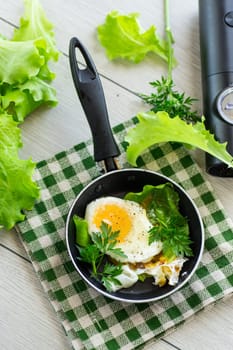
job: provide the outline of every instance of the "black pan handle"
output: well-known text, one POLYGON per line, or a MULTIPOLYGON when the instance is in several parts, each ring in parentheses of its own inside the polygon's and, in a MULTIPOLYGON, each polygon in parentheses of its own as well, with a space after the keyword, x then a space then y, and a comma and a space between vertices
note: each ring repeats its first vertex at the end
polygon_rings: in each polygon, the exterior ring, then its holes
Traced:
POLYGON ((117 169, 116 163, 114 159, 118 156, 120 152, 116 143, 110 126, 106 104, 102 85, 94 63, 90 55, 87 50, 79 40, 75 37, 70 40, 69 49, 69 55, 70 65, 73 81, 81 103, 91 129, 94 147, 94 157, 96 162, 105 161, 106 170, 109 171, 117 169), (76 50, 78 48, 85 61, 86 67, 82 70, 79 66, 76 55, 76 50))

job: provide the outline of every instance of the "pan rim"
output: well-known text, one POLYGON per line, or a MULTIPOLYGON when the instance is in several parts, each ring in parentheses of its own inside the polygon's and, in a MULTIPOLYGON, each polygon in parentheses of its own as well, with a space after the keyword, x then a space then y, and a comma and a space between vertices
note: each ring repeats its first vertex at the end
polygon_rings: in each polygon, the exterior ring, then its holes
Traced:
POLYGON ((158 172, 146 169, 138 168, 124 168, 119 170, 114 170, 110 172, 105 173, 94 179, 83 188, 75 198, 69 209, 68 214, 66 219, 65 232, 67 249, 72 262, 76 270, 84 281, 91 287, 98 292, 103 295, 114 300, 127 303, 142 303, 155 302, 170 296, 176 292, 184 286, 191 278, 194 274, 201 260, 204 251, 205 233, 203 221, 197 206, 194 201, 184 188, 178 183, 169 177, 158 172), (143 173, 148 173, 152 175, 155 175, 171 183, 182 192, 187 198, 190 202, 197 216, 200 228, 200 232, 201 242, 198 255, 195 263, 192 269, 184 280, 177 285, 173 287, 170 291, 158 296, 147 298, 139 298, 139 299, 119 297, 113 293, 98 288, 90 279, 86 277, 78 266, 74 258, 70 247, 68 233, 69 227, 69 223, 73 214, 73 210, 77 202, 84 192, 90 187, 97 183, 103 179, 117 173, 121 172, 129 172, 136 173, 138 172, 143 173))

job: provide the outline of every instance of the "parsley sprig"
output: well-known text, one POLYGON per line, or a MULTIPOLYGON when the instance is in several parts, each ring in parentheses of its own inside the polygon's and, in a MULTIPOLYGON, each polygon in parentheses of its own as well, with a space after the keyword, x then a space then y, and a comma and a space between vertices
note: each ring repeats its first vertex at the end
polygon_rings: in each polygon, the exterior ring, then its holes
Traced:
POLYGON ((126 258, 126 256, 123 252, 121 248, 116 248, 117 240, 118 234, 119 236, 119 231, 112 231, 112 227, 106 223, 107 222, 102 221, 99 232, 92 233, 92 243, 88 244, 84 247, 78 247, 80 254, 80 259, 85 262, 89 263, 92 267, 92 271, 91 276, 98 280, 100 280, 108 291, 111 291, 111 283, 121 285, 120 281, 116 278, 122 273, 122 264, 115 265, 106 260, 106 254, 111 253, 122 258, 126 258))
POLYGON ((201 119, 197 111, 192 111, 192 103, 197 100, 190 97, 185 96, 185 94, 179 92, 174 89, 175 85, 172 79, 166 78, 162 76, 161 81, 157 80, 149 84, 156 89, 156 93, 152 93, 149 95, 142 94, 140 95, 145 102, 153 106, 152 109, 155 113, 159 111, 166 111, 171 118, 178 116, 187 122, 196 122, 201 119))
POLYGON ((162 252, 169 260, 176 257, 185 255, 186 256, 192 256, 193 254, 190 244, 192 243, 190 237, 188 221, 187 217, 182 214, 179 207, 180 196, 171 183, 167 182, 156 186, 150 185, 144 185, 142 192, 135 193, 131 192, 126 195, 125 198, 139 203, 146 211, 147 216, 153 226, 149 232, 149 239, 148 243, 151 244, 155 241, 162 241, 162 252))
POLYGON ((169 4, 169 0, 165 0, 165 26, 167 55, 168 73, 166 78, 162 76, 161 81, 157 80, 149 83, 156 89, 156 93, 152 93, 149 95, 143 94, 139 94, 145 102, 153 106, 152 110, 156 113, 156 112, 161 111, 166 111, 171 118, 178 116, 182 119, 189 123, 190 122, 195 123, 200 120, 200 116, 197 111, 192 111, 192 104, 196 99, 185 95, 183 92, 179 92, 175 90, 175 85, 173 81, 172 74, 173 69, 175 60, 174 57, 174 51, 172 46, 174 43, 174 39, 171 30, 170 25, 169 4))
POLYGON ((163 254, 169 259, 179 256, 193 256, 193 252, 190 246, 192 242, 189 236, 189 229, 185 218, 181 216, 172 216, 165 220, 157 220, 157 224, 150 230, 149 235, 149 243, 152 243, 154 241, 161 241, 163 245, 163 254))

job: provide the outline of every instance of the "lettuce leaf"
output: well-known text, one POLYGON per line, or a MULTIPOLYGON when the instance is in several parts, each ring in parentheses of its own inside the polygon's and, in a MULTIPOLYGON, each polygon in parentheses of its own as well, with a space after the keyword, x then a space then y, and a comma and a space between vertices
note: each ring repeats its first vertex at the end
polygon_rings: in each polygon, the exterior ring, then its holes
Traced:
POLYGON ((224 162, 229 166, 233 167, 233 159, 226 149, 226 143, 220 143, 216 141, 214 137, 205 127, 204 122, 204 118, 195 124, 189 124, 182 120, 178 117, 170 118, 168 114, 163 111, 155 113, 151 111, 150 112, 140 113, 137 116, 139 123, 127 133, 125 140, 129 144, 126 152, 129 163, 135 166, 137 158, 142 152, 156 143, 171 142, 180 142, 200 149, 210 154, 224 162))
POLYGON ((106 54, 110 60, 118 58, 123 58, 136 63, 141 62, 150 51, 158 55, 167 62, 167 52, 165 42, 161 40, 156 32, 156 26, 151 26, 147 31, 143 31, 138 22, 138 13, 132 13, 128 15, 121 15, 116 11, 112 11, 106 16, 105 23, 97 27, 98 37, 99 41, 106 50, 106 54))
POLYGON ((13 155, 11 156, 15 156, 18 154, 18 150, 21 146, 22 148, 21 132, 19 128, 17 127, 18 123, 14 121, 12 117, 6 113, 4 113, 4 112, 0 114, 0 154, 4 153, 7 154, 7 153, 13 155))
POLYGON ((55 77, 54 73, 50 71, 49 65, 49 61, 58 59, 58 51, 56 48, 54 39, 53 26, 47 19, 43 9, 40 4, 39 0, 24 0, 25 6, 25 14, 21 19, 20 26, 15 31, 12 39, 8 39, 0 34, 0 226, 10 230, 18 221, 22 221, 25 217, 24 210, 31 210, 40 193, 39 187, 33 180, 33 173, 36 165, 31 159, 25 160, 19 158, 19 150, 22 145, 21 132, 18 125, 23 122, 25 117, 41 105, 46 105, 53 106, 57 104, 56 93, 55 89, 49 84, 55 77))
POLYGON ((0 226, 10 229, 14 226, 16 222, 24 220, 25 216, 22 211, 24 209, 31 210, 37 198, 39 197, 39 189, 36 183, 32 179, 32 175, 36 164, 31 160, 22 160, 17 157, 14 157, 9 154, 3 153, 0 156, 0 195, 0 226))
POLYGON ((14 41, 24 41, 33 40, 38 38, 42 38, 46 41, 46 45, 43 49, 43 53, 47 61, 51 59, 58 61, 59 53, 56 47, 53 28, 53 24, 48 20, 39 0, 24 0, 25 7, 25 11, 24 16, 22 16, 20 20, 20 24, 19 28, 16 28, 12 39, 14 41))
POLYGON ((14 42, 10 40, 5 40, 0 38, 0 80, 1 84, 4 83, 13 84, 22 83, 38 74, 45 61, 44 57, 40 53, 38 49, 44 45, 43 40, 40 39, 23 42, 14 42))
POLYGON ((56 90, 50 85, 45 81, 37 77, 34 77, 27 81, 23 84, 19 84, 15 89, 10 86, 5 86, 4 91, 4 95, 0 96, 1 101, 3 109, 8 111, 9 114, 13 115, 14 119, 22 123, 26 116, 42 105, 46 105, 51 107, 56 106, 57 102, 56 94, 56 90))
MULTIPOLYGON (((146 211, 148 217, 150 221, 154 226, 158 224, 158 222, 164 222, 166 225, 169 221, 171 216, 181 216, 179 209, 179 195, 174 189, 172 183, 166 183, 159 185, 155 186, 151 185, 144 185, 142 192, 130 192, 125 195, 124 199, 133 201, 139 203, 146 211)), ((186 225, 187 223, 185 219, 186 225)))
POLYGON ((18 149, 22 146, 21 133, 17 123, 13 120, 11 116, 4 113, 0 115, 0 227, 5 227, 6 229, 10 229, 14 226, 16 222, 21 221, 26 217, 21 210, 25 209, 30 210, 33 206, 35 201, 39 196, 39 189, 36 183, 32 179, 32 175, 35 167, 35 163, 31 159, 27 160, 20 160, 18 154, 18 149))
POLYGON ((15 29, 14 34, 12 40, 16 42, 21 41, 26 41, 35 40, 39 38, 43 40, 44 46, 40 48, 40 52, 44 59, 44 63, 40 70, 38 76, 44 80, 51 81, 55 78, 55 74, 50 70, 48 63, 50 60, 57 61, 59 56, 59 51, 57 50, 54 36, 53 25, 47 18, 43 8, 42 7, 39 0, 24 0, 25 7, 25 11, 24 16, 22 16, 20 20, 20 27, 15 29))
POLYGON ((55 78, 55 74, 51 72, 48 64, 50 60, 57 61, 60 52, 56 49, 52 22, 48 21, 39 0, 24 0, 25 6, 25 13, 20 22, 20 26, 14 31, 13 37, 10 41, 0 36, 0 107, 4 110, 13 115, 16 121, 23 122, 24 118, 37 108, 43 104, 54 106, 57 104, 56 91, 48 84, 55 78))

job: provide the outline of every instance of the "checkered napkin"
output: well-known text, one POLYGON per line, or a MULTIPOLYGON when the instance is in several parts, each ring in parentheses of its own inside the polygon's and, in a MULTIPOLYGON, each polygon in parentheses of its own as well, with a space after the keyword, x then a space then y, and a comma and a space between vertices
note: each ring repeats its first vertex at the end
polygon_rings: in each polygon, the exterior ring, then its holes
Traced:
MULTIPOLYGON (((74 349, 96 349, 124 350, 134 349, 153 339, 157 339, 181 324, 202 309, 233 292, 233 224, 225 215, 220 202, 216 199, 211 186, 205 179, 185 148, 179 145, 167 143, 150 149, 140 159, 140 167, 160 172, 181 184, 193 199, 199 209, 204 222, 205 230, 205 248, 203 257, 198 269, 188 284, 171 296, 157 302, 138 304, 129 304, 111 300, 101 295, 84 282, 74 268, 68 255, 65 240, 65 222, 69 207, 80 190, 99 174, 92 157, 93 152, 91 140, 79 144, 70 150, 59 153, 49 160, 38 162, 36 173, 36 180, 41 188, 41 200, 37 202, 33 210, 27 213, 27 219, 18 225, 19 233, 41 282, 71 342, 74 349)), ((113 129, 117 141, 120 146, 122 154, 120 159, 124 167, 130 166, 126 163, 124 151, 124 137, 127 129, 136 121, 133 119, 125 123, 119 125, 113 129)))

